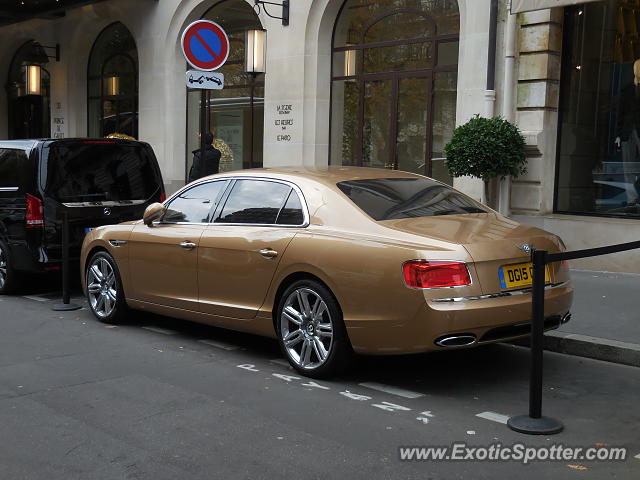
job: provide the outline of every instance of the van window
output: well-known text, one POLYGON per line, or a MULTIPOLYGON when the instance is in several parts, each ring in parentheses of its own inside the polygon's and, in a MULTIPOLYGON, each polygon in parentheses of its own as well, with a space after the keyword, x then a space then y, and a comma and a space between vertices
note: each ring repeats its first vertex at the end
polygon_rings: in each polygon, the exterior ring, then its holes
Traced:
POLYGON ((22 182, 21 174, 25 169, 27 158, 24 152, 20 150, 8 149, 0 149, 0 187, 20 187, 22 182))
POLYGON ((161 182, 154 157, 148 146, 104 141, 84 141, 76 143, 66 142, 55 143, 51 145, 47 161, 47 193, 62 203, 111 202, 137 203, 148 200, 160 187, 161 182))

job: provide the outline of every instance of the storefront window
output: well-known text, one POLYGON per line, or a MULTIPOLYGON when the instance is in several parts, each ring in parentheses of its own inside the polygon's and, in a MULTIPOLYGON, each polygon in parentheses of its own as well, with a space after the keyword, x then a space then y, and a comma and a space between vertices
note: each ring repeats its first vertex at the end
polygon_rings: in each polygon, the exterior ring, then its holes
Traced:
POLYGON ((117 22, 107 27, 100 33, 93 46, 90 56, 88 71, 88 136, 93 137, 102 137, 116 133, 127 135, 134 138, 138 138, 138 56, 135 41, 128 29, 121 23, 117 22))
POLYGON ((559 136, 556 193, 556 211, 565 213, 633 217, 640 218, 640 44, 637 37, 640 27, 640 11, 636 3, 626 0, 591 3, 565 9, 565 14, 559 136))
POLYGON ((346 0, 335 26, 333 46, 331 142, 330 163, 336 165, 355 165, 404 170, 429 175, 448 183, 453 181, 444 167, 444 146, 449 140, 455 127, 459 24, 459 13, 457 0, 384 0, 376 2, 362 2, 358 0, 346 0))
POLYGON ((10 65, 7 85, 8 99, 8 139, 22 139, 47 137, 51 136, 50 119, 50 76, 45 67, 49 59, 42 46, 31 40, 18 49, 10 65), (27 69, 29 65, 39 67, 39 83, 39 92, 35 94, 27 90, 27 69))
POLYGON ((213 147, 221 151, 221 157, 219 167, 220 172, 249 168, 262 167, 263 157, 264 91, 264 75, 253 76, 244 72, 245 48, 245 30, 262 29, 262 26, 252 7, 244 0, 225 0, 212 8, 202 17, 216 22, 226 31, 230 41, 230 52, 226 63, 217 72, 224 74, 224 90, 205 90, 187 89, 187 147, 185 179, 188 175, 193 161, 194 152, 201 148, 201 133, 210 132, 213 136, 213 147))

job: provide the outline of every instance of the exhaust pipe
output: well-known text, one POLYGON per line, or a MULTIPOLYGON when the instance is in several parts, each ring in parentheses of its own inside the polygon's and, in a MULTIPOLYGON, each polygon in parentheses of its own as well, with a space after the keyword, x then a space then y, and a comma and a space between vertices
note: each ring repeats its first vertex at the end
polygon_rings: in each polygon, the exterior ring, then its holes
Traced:
POLYGON ((559 323, 563 324, 567 323, 571 319, 572 315, 571 313, 567 313, 561 318, 561 322, 559 323))
POLYGON ((435 341, 435 344, 442 347, 459 347, 468 346, 472 345, 476 343, 476 336, 472 334, 462 334, 458 335, 448 335, 440 338, 435 341))

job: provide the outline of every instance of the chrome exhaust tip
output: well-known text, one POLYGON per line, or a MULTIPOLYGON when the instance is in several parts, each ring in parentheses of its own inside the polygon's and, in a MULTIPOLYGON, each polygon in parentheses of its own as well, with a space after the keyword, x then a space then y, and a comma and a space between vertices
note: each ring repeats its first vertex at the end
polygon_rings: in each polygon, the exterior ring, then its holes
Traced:
POLYGON ((561 322, 559 323, 564 324, 570 321, 572 314, 570 313, 566 313, 563 317, 562 315, 561 322))
POLYGON ((476 336, 472 334, 461 334, 459 335, 449 335, 441 337, 435 341, 435 344, 439 346, 448 348, 469 346, 476 343, 476 336))

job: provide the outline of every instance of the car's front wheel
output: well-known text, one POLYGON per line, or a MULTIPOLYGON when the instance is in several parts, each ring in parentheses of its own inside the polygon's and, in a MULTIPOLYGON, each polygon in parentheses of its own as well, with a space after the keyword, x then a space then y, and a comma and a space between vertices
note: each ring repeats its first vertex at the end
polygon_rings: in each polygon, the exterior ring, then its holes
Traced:
POLYGON ((92 312, 101 321, 107 323, 121 323, 126 315, 127 308, 118 267, 113 257, 106 252, 98 252, 92 256, 87 265, 85 277, 87 295, 87 299, 92 312))
POLYGON ((279 342, 283 351, 290 363, 298 372, 311 377, 324 377, 348 367, 353 353, 344 324, 341 311, 337 301, 326 287, 318 282, 310 279, 296 282, 287 288, 281 298, 277 311, 276 323, 279 342))

